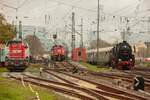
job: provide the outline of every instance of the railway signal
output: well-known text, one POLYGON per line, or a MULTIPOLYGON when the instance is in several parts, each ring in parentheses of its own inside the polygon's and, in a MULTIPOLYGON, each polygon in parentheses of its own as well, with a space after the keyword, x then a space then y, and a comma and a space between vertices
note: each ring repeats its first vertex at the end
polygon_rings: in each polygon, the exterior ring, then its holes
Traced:
POLYGON ((57 34, 54 34, 53 37, 53 39, 57 39, 57 34))

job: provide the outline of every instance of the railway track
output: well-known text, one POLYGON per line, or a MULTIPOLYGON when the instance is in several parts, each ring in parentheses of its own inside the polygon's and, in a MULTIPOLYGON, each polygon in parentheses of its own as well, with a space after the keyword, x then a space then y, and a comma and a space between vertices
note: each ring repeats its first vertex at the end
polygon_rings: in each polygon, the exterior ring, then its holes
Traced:
MULTIPOLYGON (((108 77, 106 78, 115 79, 122 79, 120 80, 125 81, 131 83, 133 82, 133 78, 137 75, 142 75, 144 78, 145 82, 145 86, 150 87, 150 72, 145 71, 147 72, 145 72, 143 68, 141 72, 141 69, 140 71, 135 69, 132 71, 126 71, 122 72, 127 74, 125 75, 123 75, 119 74, 121 75, 115 74, 111 74, 103 73, 93 72, 86 69, 83 69, 82 67, 82 72, 83 70, 86 71, 91 74, 95 76, 108 77)), ((67 65, 71 66, 75 66, 73 64, 69 63, 67 63, 67 65)))
POLYGON ((139 71, 150 72, 150 68, 149 67, 145 67, 138 65, 136 65, 134 69, 134 70, 139 71))
MULTIPOLYGON (((124 90, 116 89, 118 88, 108 86, 104 84, 94 82, 86 79, 81 79, 83 80, 87 82, 92 83, 98 86, 96 87, 98 88, 105 91, 109 91, 110 92, 111 91, 113 93, 120 94, 124 95, 128 97, 132 97, 138 99, 146 100, 146 98, 138 96, 138 95, 126 92, 124 90)), ((75 77, 79 79, 80 79, 82 78, 80 77, 74 76, 70 74, 66 73, 65 74, 75 77)))
POLYGON ((60 71, 58 72, 57 70, 57 72, 53 70, 51 70, 51 71, 47 69, 46 71, 45 69, 45 72, 51 75, 57 76, 57 78, 61 79, 66 82, 66 80, 67 80, 68 81, 70 79, 68 78, 68 80, 66 79, 64 78, 67 77, 71 77, 74 78, 70 80, 73 80, 69 82, 69 84, 72 83, 78 86, 86 87, 87 88, 100 94, 102 94, 108 97, 109 95, 112 99, 113 98, 124 100, 138 100, 136 99, 143 100, 149 100, 145 97, 139 96, 135 94, 129 93, 122 90, 117 89, 113 87, 108 86, 100 83, 97 83, 84 79, 81 78, 67 73, 60 71), (86 86, 84 85, 82 86, 81 84, 90 84, 86 86), (58 75, 59 74, 61 75, 58 75))
MULTIPOLYGON (((25 82, 29 82, 35 85, 36 85, 50 89, 55 90, 53 91, 59 92, 64 94, 68 94, 66 95, 70 96, 83 100, 100 100, 98 99, 105 100, 109 100, 109 98, 95 92, 86 88, 81 87, 69 84, 57 82, 56 81, 52 81, 45 79, 34 76, 23 74, 24 79, 23 77, 23 79, 25 82)), ((17 77, 13 75, 9 75, 10 77, 15 79, 17 80, 21 80, 22 76, 21 77, 17 77)))
POLYGON ((125 71, 123 72, 131 75, 141 75, 148 79, 150 79, 150 72, 146 71, 133 70, 129 71, 125 71))
MULTIPOLYGON (((84 85, 85 86, 80 85, 82 84, 81 81, 84 81, 82 80, 81 79, 79 83, 79 81, 79 80, 80 79, 77 79, 71 81, 75 81, 75 82, 76 83, 69 81, 69 85, 71 82, 74 86, 74 84, 78 86, 85 87, 91 90, 96 92, 97 93, 104 95, 108 97, 119 99, 124 100, 136 100, 136 99, 126 96, 120 95, 122 94, 117 94, 112 92, 106 91, 104 91, 95 87, 98 87, 95 85, 96 86, 92 86, 95 84, 92 83, 84 82, 85 84, 89 84, 88 87, 84 85), (78 80, 78 83, 77 81, 76 80, 77 80, 78 80)), ((67 79, 63 78, 62 77, 57 74, 59 73, 55 73, 54 75, 54 72, 46 71, 45 72, 51 75, 53 75, 62 80, 65 82, 66 82, 66 79, 68 81, 67 79)))
MULTIPOLYGON (((106 77, 112 79, 121 79, 121 81, 125 81, 131 83, 133 82, 133 78, 138 74, 131 75, 131 74, 126 75, 116 74, 100 73, 93 72, 89 73, 96 76, 106 77)), ((144 77, 145 82, 145 86, 150 87, 150 79, 148 79, 144 77)))

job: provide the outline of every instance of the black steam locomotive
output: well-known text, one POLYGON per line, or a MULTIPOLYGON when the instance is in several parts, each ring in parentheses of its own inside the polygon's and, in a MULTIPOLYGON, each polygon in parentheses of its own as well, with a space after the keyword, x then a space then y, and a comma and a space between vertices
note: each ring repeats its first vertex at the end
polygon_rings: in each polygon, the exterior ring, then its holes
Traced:
POLYGON ((110 66, 114 67, 113 68, 117 67, 117 69, 130 69, 134 66, 135 60, 135 58, 132 51, 132 47, 125 41, 123 41, 123 42, 118 44, 111 49, 110 54, 110 58, 109 56, 110 60, 110 63, 109 61, 110 66))
POLYGON ((108 65, 112 67, 112 68, 123 69, 123 70, 126 69, 130 69, 134 67, 135 59, 135 58, 132 51, 132 47, 125 41, 124 41, 120 43, 115 45, 116 46, 111 47, 101 48, 100 47, 98 51, 99 55, 98 61, 100 62, 97 62, 97 51, 98 50, 94 49, 87 50, 87 61, 92 64, 98 64, 96 63, 103 65, 108 65))

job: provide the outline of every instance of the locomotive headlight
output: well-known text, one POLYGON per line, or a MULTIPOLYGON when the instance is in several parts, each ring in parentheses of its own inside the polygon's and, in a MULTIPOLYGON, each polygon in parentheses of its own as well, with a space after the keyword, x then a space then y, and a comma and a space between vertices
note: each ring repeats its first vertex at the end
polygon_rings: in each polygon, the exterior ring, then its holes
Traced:
POLYGON ((120 58, 119 61, 122 61, 120 58))
POLYGON ((132 59, 129 60, 132 61, 132 59))

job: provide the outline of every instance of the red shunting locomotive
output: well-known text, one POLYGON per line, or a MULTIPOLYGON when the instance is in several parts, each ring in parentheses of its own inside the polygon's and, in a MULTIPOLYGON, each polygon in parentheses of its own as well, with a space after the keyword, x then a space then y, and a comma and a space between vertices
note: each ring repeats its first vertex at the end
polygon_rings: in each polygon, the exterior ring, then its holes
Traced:
POLYGON ((9 40, 6 46, 6 54, 5 61, 5 65, 7 68, 7 69, 11 71, 16 70, 24 71, 28 66, 29 65, 29 61, 30 57, 29 58, 30 53, 29 51, 29 47, 27 43, 20 40, 11 40, 10 42, 9 40))
POLYGON ((54 61, 64 61, 65 59, 65 48, 61 45, 54 45, 51 49, 51 60, 54 61))

